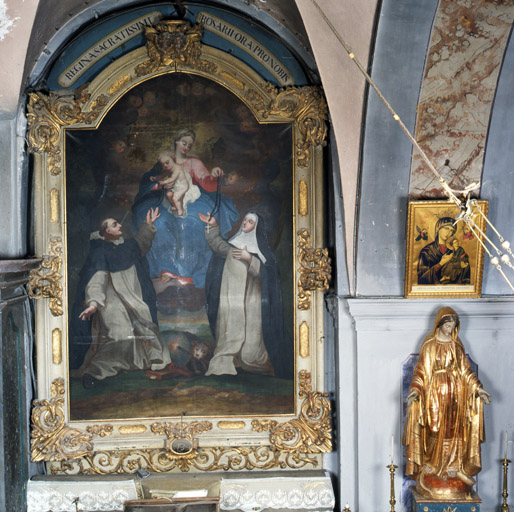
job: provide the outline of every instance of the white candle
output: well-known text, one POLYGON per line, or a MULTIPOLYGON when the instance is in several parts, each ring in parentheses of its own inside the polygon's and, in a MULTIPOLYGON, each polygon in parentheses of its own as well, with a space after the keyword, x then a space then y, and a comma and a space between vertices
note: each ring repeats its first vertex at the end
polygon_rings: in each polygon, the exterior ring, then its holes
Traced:
POLYGON ((393 465, 393 461, 394 445, 394 435, 392 435, 391 446, 391 465, 393 465))
POLYGON ((506 430, 505 433, 505 459, 507 459, 507 455, 508 439, 508 434, 506 430))

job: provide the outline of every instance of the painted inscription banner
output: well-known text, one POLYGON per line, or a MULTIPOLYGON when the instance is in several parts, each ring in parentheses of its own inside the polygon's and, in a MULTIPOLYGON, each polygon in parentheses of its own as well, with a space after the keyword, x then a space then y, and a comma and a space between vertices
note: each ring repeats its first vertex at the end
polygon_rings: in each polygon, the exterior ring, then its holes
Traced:
POLYGON ((294 85, 294 81, 292 75, 284 64, 262 44, 235 26, 210 13, 204 12, 200 12, 197 17, 197 22, 203 25, 205 29, 214 33, 226 39, 256 58, 277 80, 283 86, 294 85))
POLYGON ((70 87, 99 60, 134 37, 141 34, 155 23, 162 17, 162 13, 155 11, 131 21, 105 37, 93 46, 89 48, 64 70, 58 78, 58 82, 62 87, 66 88, 70 87))

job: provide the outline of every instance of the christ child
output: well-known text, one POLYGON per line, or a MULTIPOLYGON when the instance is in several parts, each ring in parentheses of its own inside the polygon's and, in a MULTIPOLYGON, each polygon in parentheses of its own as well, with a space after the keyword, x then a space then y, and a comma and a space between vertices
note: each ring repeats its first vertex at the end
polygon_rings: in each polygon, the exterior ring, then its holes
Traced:
POLYGON ((164 188, 166 196, 172 206, 172 210, 176 210, 178 216, 183 216, 184 212, 184 197, 189 189, 190 185, 188 180, 182 167, 175 162, 173 153, 166 151, 159 154, 159 160, 163 169, 163 173, 158 176, 151 177, 150 181, 158 182, 159 188, 164 188))
POLYGON ((460 282, 459 278, 460 278, 463 272, 469 265, 469 258, 460 244, 459 240, 456 238, 450 239, 448 246, 453 250, 452 256, 449 262, 442 266, 441 271, 442 276, 441 283, 453 283, 460 282))

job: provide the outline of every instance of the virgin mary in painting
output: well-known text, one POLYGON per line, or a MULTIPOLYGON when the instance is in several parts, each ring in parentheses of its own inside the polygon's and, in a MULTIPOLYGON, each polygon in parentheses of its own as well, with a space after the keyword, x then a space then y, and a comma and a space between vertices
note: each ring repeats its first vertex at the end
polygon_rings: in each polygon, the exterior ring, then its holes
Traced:
POLYGON ((173 145, 176 165, 180 166, 191 177, 193 185, 199 186, 200 197, 189 204, 181 217, 166 197, 165 189, 158 187, 152 179, 163 171, 160 161, 142 177, 132 208, 136 230, 145 220, 146 211, 151 207, 160 207, 161 215, 156 222, 157 231, 152 247, 147 255, 151 277, 159 277, 164 281, 176 280, 179 285, 192 285, 198 288, 204 288, 207 268, 211 255, 204 236, 204 226, 197 214, 202 212, 213 211, 217 205, 216 215, 222 234, 227 234, 238 220, 239 215, 231 200, 218 193, 218 180, 225 174, 219 166, 209 171, 200 159, 189 155, 197 136, 193 130, 181 130, 174 136, 173 145))

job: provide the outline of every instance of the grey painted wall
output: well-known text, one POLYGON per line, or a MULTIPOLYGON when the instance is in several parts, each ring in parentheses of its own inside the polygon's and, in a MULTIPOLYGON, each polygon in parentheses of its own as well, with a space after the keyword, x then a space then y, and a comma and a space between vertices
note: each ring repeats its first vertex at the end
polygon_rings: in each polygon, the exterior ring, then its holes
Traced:
POLYGON ((5 120, 0 120, 0 178, 1 182, 0 205, 0 212, 2 212, 2 229, 0 229, 0 259, 24 257, 27 253, 28 199, 29 188, 27 159, 24 155, 25 141, 24 137, 25 127, 24 117, 20 115, 19 119, 5 120))
MULTIPOLYGON (((514 108, 512 100, 512 86, 514 82, 514 41, 511 36, 504 60, 499 80, 493 109, 490 122, 482 179, 481 198, 489 201, 489 217, 501 234, 514 245, 514 202, 513 198, 514 184, 514 108)), ((513 293, 496 269, 489 263, 489 259, 486 255, 484 266, 483 294, 509 294, 513 293)), ((505 271, 514 285, 514 272, 503 265, 505 271)), ((489 229, 487 233, 493 237, 493 232, 489 229)))
MULTIPOLYGON (((372 89, 368 102, 364 138, 357 236, 357 296, 402 296, 404 289, 405 232, 412 146, 409 140, 372 89)), ((380 15, 373 65, 372 78, 411 132, 414 128, 416 109, 424 67, 424 60, 430 38, 433 19, 438 4, 437 0, 412 1, 408 0, 385 0, 380 15)))

